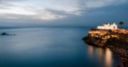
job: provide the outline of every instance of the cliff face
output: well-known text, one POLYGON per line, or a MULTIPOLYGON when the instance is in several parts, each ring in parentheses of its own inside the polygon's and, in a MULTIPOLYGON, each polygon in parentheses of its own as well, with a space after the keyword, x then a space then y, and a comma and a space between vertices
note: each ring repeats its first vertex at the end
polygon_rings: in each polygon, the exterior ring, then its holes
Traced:
POLYGON ((107 47, 111 49, 115 54, 119 55, 122 61, 122 64, 124 64, 120 67, 128 67, 128 30, 121 29, 109 30, 97 29, 93 29, 91 30, 90 30, 87 36, 83 38, 84 41, 89 44, 95 46, 105 48, 107 47))
POLYGON ((85 42, 92 44, 96 46, 103 47, 109 46, 107 45, 109 44, 113 45, 116 44, 127 45, 128 43, 128 30, 121 29, 113 30, 108 30, 96 29, 92 29, 84 39, 85 40, 87 41, 85 42))
POLYGON ((119 56, 121 60, 121 64, 123 64, 119 67, 128 67, 128 49, 122 48, 123 47, 113 46, 109 46, 109 47, 113 53, 114 53, 119 56))

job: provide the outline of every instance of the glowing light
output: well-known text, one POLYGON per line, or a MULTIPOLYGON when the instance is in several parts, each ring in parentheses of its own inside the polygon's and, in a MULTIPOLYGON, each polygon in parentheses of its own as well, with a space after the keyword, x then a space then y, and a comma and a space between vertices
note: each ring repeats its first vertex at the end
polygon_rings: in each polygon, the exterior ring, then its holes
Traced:
POLYGON ((110 49, 107 48, 106 50, 105 61, 106 67, 112 67, 112 51, 111 53, 110 49))
POLYGON ((88 46, 88 52, 91 57, 93 56, 94 52, 94 47, 92 46, 88 46))
POLYGON ((114 29, 118 29, 118 25, 114 23, 112 24, 105 24, 102 26, 97 26, 97 29, 112 29, 110 30, 114 29))

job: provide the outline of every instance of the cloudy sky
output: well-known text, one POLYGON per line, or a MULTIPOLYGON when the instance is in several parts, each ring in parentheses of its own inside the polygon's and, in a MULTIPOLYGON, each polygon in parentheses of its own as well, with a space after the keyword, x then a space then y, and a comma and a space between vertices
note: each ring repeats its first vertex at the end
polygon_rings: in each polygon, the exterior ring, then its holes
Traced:
POLYGON ((116 22, 123 21, 128 22, 128 13, 127 15, 128 9, 128 0, 0 0, 0 26, 29 26, 38 25, 61 26, 86 26, 91 25, 100 24, 104 22, 116 22))

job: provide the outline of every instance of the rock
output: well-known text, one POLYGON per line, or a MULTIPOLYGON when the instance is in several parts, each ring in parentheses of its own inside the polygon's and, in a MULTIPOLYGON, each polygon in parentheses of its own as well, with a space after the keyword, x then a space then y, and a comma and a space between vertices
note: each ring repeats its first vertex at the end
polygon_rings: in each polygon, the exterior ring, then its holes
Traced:
POLYGON ((2 32, 4 33, 1 33, 1 35, 10 35, 5 32, 2 32))
POLYGON ((0 35, 3 36, 12 36, 16 34, 11 34, 4 32, 3 31, 0 35))
POLYGON ((128 67, 128 30, 121 29, 113 30, 109 30, 97 29, 93 29, 90 31, 89 32, 87 36, 83 38, 84 41, 90 45, 96 46, 99 47, 106 48, 106 47, 111 49, 113 53, 116 53, 114 54, 119 55, 122 62, 122 66, 120 67, 128 67))

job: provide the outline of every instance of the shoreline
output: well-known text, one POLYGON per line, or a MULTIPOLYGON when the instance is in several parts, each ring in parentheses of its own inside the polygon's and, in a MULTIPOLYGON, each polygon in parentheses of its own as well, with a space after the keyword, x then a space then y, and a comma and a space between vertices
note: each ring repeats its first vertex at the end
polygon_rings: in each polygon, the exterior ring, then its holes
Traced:
POLYGON ((120 64, 123 64, 119 66, 122 67, 128 67, 128 30, 123 29, 111 30, 97 29, 91 29, 88 34, 88 35, 83 38, 83 39, 85 42, 86 43, 93 46, 99 47, 105 49, 106 48, 110 48, 111 51, 120 57, 122 63, 120 64))

